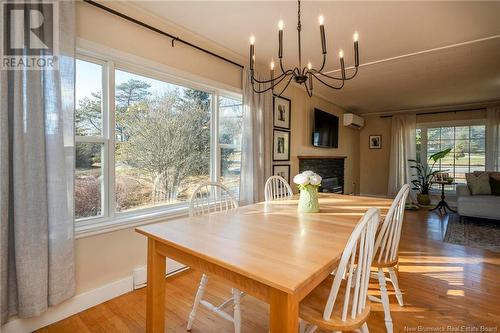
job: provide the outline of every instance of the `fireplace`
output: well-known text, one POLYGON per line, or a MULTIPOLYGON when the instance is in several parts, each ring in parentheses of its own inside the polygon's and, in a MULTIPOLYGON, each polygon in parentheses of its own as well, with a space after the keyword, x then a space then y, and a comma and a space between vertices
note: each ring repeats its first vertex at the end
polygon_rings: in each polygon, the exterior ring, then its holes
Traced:
POLYGON ((299 156, 299 172, 310 170, 316 173, 322 177, 322 185, 319 190, 320 192, 337 193, 344 194, 344 163, 345 157, 315 156, 299 156))

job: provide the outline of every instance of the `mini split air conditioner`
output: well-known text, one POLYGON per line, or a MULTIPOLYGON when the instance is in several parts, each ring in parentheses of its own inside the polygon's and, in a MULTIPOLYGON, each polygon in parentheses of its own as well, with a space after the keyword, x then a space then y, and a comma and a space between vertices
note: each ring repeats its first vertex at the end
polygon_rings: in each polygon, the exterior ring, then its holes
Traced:
POLYGON ((345 113, 343 116, 343 122, 344 126, 349 127, 355 129, 361 129, 364 125, 364 119, 361 117, 352 113, 345 113))

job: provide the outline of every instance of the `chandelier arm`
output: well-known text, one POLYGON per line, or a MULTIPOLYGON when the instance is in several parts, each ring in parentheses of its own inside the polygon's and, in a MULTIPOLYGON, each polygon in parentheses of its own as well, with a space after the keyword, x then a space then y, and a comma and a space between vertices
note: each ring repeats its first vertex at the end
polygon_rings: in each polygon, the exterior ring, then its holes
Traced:
POLYGON ((323 70, 326 64, 326 54, 327 53, 323 54, 323 58, 322 65, 320 69, 317 71, 321 73, 323 70))
POLYGON ((289 70, 285 71, 284 69, 282 61, 282 58, 279 59, 280 65, 280 67, 283 74, 286 72, 289 72, 287 71, 289 70))
POLYGON ((344 80, 341 78, 336 77, 328 75, 318 71, 314 71, 313 74, 317 74, 328 78, 333 80, 342 81, 344 80))
POLYGON ((347 81, 352 79, 356 76, 358 72, 358 68, 356 67, 354 72, 351 76, 344 79, 335 77, 333 76, 328 75, 319 71, 313 70, 312 72, 328 78, 331 79, 339 81, 347 81))
POLYGON ((347 78, 346 79, 346 80, 350 80, 354 78, 357 74, 358 72, 358 67, 355 67, 355 70, 352 76, 347 78))
MULTIPOLYGON (((291 75, 291 73, 287 73, 289 74, 284 75, 279 81, 275 83, 270 85, 271 86, 262 90, 260 90, 256 89, 254 84, 252 84, 252 89, 253 87, 254 92, 258 93, 262 93, 272 89, 280 83, 289 75, 291 75)), ((294 76, 290 77, 293 78, 293 77, 294 76)))
POLYGON ((344 85, 344 81, 342 81, 342 84, 338 87, 336 87, 327 83, 319 78, 319 77, 314 74, 313 75, 314 77, 323 84, 333 89, 339 90, 342 89, 344 85))
POLYGON ((309 90, 309 89, 306 82, 304 82, 304 85, 307 93, 309 97, 312 97, 312 90, 309 90))
POLYGON ((262 80, 262 81, 255 78, 253 74, 252 73, 252 77, 253 81, 254 81, 260 84, 265 83, 269 83, 279 79, 288 74, 284 73, 279 76, 275 78, 268 80, 262 80))
POLYGON ((277 96, 280 97, 283 92, 287 89, 293 78, 293 77, 292 75, 283 89, 277 96))

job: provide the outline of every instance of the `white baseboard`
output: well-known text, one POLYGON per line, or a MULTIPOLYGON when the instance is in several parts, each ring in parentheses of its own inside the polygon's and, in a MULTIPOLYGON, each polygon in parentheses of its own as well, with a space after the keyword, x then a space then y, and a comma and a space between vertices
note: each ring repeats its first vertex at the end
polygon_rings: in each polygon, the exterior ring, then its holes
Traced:
POLYGON ((119 296, 133 290, 133 277, 130 276, 125 278, 115 281, 95 289, 75 296, 65 302, 50 308, 44 313, 38 317, 22 319, 16 318, 10 320, 0 328, 1 333, 29 333, 63 319, 92 307, 119 296))
MULTIPOLYGON (((146 276, 147 270, 146 266, 135 268, 132 275, 97 288, 77 295, 66 301, 56 306, 50 308, 40 316, 31 318, 19 318, 15 317, 0 327, 0 333, 29 333, 66 318, 97 305, 139 288, 146 286, 146 276)), ((167 264, 166 275, 169 276, 189 268, 184 265, 167 258, 167 264)))
MULTIPOLYGON (((134 290, 137 289, 142 288, 146 286, 147 278, 147 266, 141 266, 133 269, 133 286, 134 290)), ((166 258, 166 276, 169 276, 181 271, 187 269, 188 267, 184 265, 169 258, 166 258)))

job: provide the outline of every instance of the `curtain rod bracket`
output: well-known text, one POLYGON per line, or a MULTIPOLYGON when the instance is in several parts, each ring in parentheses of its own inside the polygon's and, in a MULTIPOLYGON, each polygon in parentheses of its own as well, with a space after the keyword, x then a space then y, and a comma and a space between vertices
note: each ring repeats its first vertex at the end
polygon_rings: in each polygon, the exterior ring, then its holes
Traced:
POLYGON ((179 40, 179 37, 178 36, 174 38, 171 40, 171 46, 173 47, 176 45, 174 43, 179 40))

